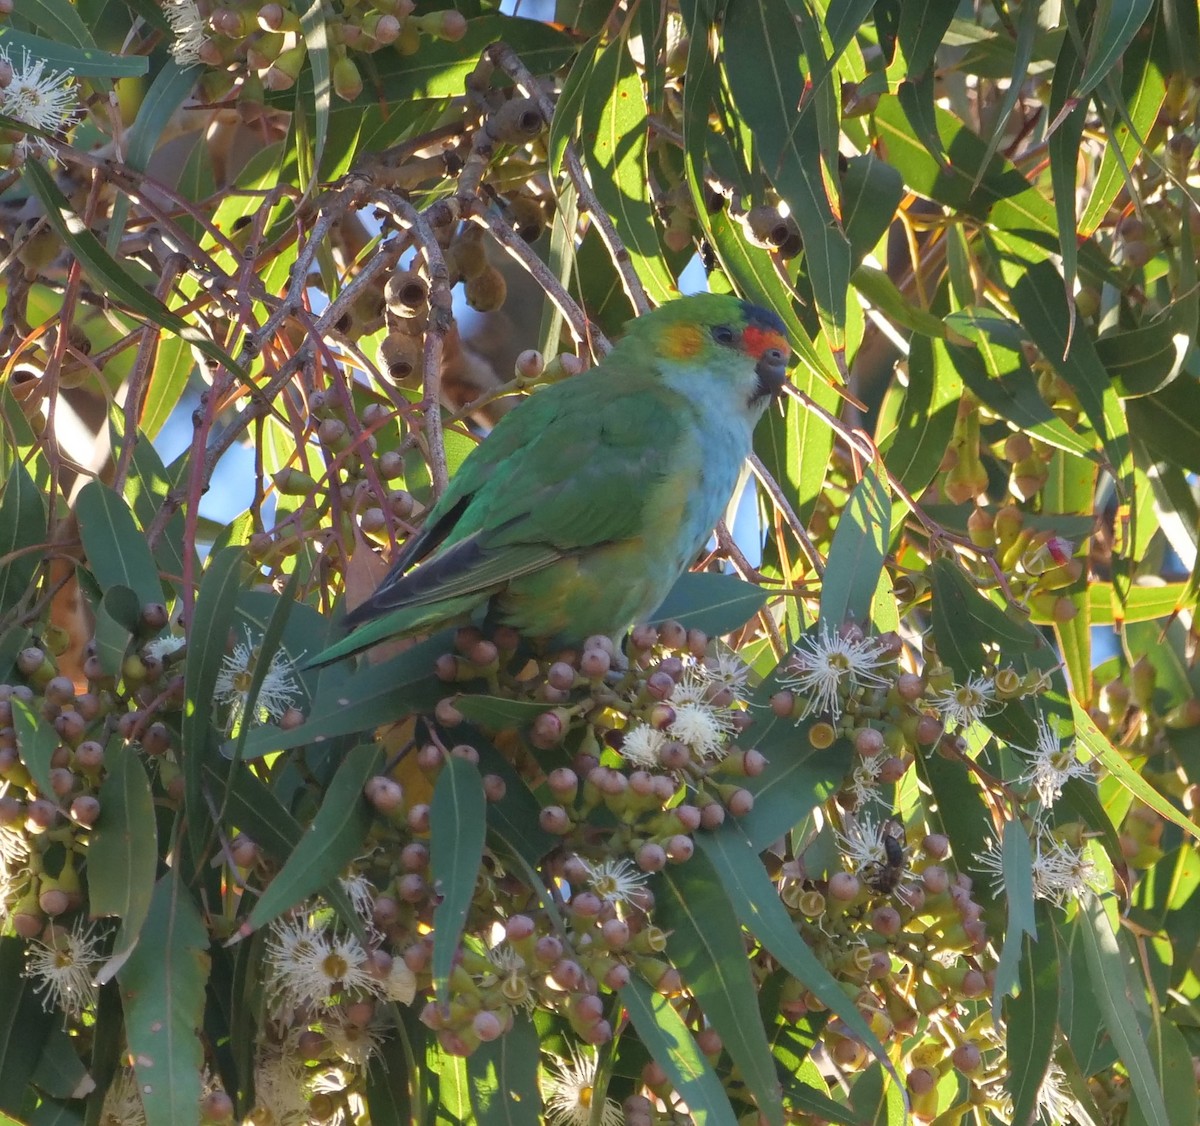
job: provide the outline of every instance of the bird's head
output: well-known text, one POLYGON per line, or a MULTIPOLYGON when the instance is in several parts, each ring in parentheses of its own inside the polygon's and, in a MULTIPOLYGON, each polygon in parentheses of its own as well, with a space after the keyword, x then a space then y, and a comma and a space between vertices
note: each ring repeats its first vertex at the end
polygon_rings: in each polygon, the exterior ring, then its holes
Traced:
POLYGON ((747 387, 746 407, 757 411, 782 392, 791 351, 784 324, 776 313, 731 295, 699 294, 672 301, 630 323, 628 335, 642 339, 663 360, 698 364, 715 371, 729 370, 740 372, 752 368, 755 377, 747 387), (731 354, 742 362, 729 365, 731 354))

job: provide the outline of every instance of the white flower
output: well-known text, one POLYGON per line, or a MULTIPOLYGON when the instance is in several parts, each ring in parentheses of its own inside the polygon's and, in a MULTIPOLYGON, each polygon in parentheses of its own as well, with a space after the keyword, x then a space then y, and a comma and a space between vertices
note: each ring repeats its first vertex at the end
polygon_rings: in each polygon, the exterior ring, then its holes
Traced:
POLYGON ((938 713, 944 724, 954 724, 966 728, 993 712, 996 701, 996 690, 993 677, 981 674, 970 676, 965 685, 952 684, 949 688, 934 691, 928 698, 928 702, 938 713))
MULTIPOLYGON (((74 77, 70 71, 46 71, 46 61, 32 57, 27 48, 23 48, 20 66, 14 65, 6 48, 0 48, 0 62, 4 71, 12 70, 10 79, 0 90, 0 112, 29 126, 50 133, 60 133, 72 123, 77 102, 74 77)), ((53 154, 53 148, 41 137, 31 136, 20 142, 22 152, 36 151, 48 156, 53 154)))
POLYGON ((351 876, 339 878, 339 884, 345 893, 358 917, 367 925, 368 929, 373 929, 375 889, 365 877, 357 873, 351 876))
POLYGON ((254 1077, 255 1105, 246 1120, 247 1126, 305 1126, 309 1120, 309 1078, 303 1063, 294 1053, 293 1045, 285 1044, 278 1047, 261 1050, 255 1062, 254 1077))
POLYGON ((794 651, 788 667, 791 675, 780 678, 782 685, 808 698, 800 718, 815 712, 828 713, 835 722, 842 715, 843 697, 857 689, 867 687, 885 687, 889 682, 876 671, 887 663, 883 645, 876 637, 853 638, 830 632, 827 625, 822 624, 819 633, 810 633, 801 638, 794 651))
POLYGON ((380 1047, 382 1024, 374 1020, 363 1026, 347 1020, 341 1012, 332 1012, 321 1021, 321 1029, 336 1054, 341 1060, 358 1067, 365 1067, 373 1055, 377 1054, 380 1047))
POLYGON ((743 663, 735 652, 722 649, 711 655, 704 658, 701 668, 708 682, 719 691, 727 691, 735 700, 745 701, 746 684, 750 671, 750 667, 743 663))
POLYGON ((1087 890, 1096 890, 1098 874, 1091 860, 1082 852, 1060 841, 1039 838, 1036 844, 1033 866, 1033 888, 1035 897, 1045 899, 1062 908, 1069 899, 1077 897, 1087 890))
POLYGON ((124 1068, 115 1075, 104 1096, 100 1116, 101 1126, 146 1126, 147 1119, 135 1074, 131 1069, 124 1068))
POLYGON ((188 642, 183 635, 177 636, 168 634, 154 639, 147 643, 143 648, 143 652, 146 656, 160 661, 184 648, 188 642))
POLYGON ((1054 730, 1043 716, 1039 715, 1037 721, 1038 734, 1035 747, 1031 749, 1020 747, 1014 747, 1030 760, 1030 768, 1019 778, 1020 782, 1033 786, 1043 807, 1049 807, 1060 797, 1064 784, 1072 777, 1093 778, 1091 764, 1080 761, 1075 754, 1073 741, 1063 748, 1059 733, 1054 730))
POLYGON ((859 806, 871 801, 883 801, 883 795, 877 784, 886 755, 872 755, 860 758, 851 774, 849 788, 859 806))
POLYGON ((388 1000, 404 1004, 410 1004, 415 997, 417 984, 415 974, 401 958, 395 958, 382 984, 384 997, 388 1000))
POLYGON ((708 679, 702 666, 695 664, 685 666, 679 681, 672 690, 668 698, 671 703, 676 706, 689 703, 706 703, 711 692, 708 679))
POLYGON ((28 856, 28 844, 25 836, 6 827, 0 827, 0 923, 6 917, 20 890, 26 882, 28 875, 28 869, 26 863, 28 856))
POLYGON ((625 733, 620 753, 627 762, 635 766, 653 768, 659 766, 659 752, 668 739, 663 732, 641 722, 625 733))
POLYGON ((844 831, 834 830, 839 849, 854 871, 859 872, 884 863, 886 855, 884 841, 884 822, 878 822, 868 814, 859 818, 845 817, 844 822, 844 831))
POLYGON ((201 62, 200 52, 206 41, 206 26, 195 0, 168 0, 165 9, 165 15, 171 27, 174 38, 170 50, 177 63, 184 68, 201 62))
POLYGON ((85 1009, 95 1005, 97 993, 94 977, 102 962, 98 949, 102 937, 80 918, 70 931, 58 927, 49 944, 35 939, 27 947, 25 976, 36 980, 35 990, 43 995, 43 1005, 47 1010, 56 1008, 68 1016, 79 1017, 85 1009))
MULTIPOLYGON (((1032 888, 1035 898, 1041 898, 1061 907, 1087 890, 1098 890, 1099 873, 1084 852, 1056 839, 1039 825, 1033 843, 1032 888)), ((976 858, 976 869, 988 875, 995 893, 1000 894, 1006 889, 1002 847, 998 840, 993 839, 988 842, 987 850, 976 858)))
MULTIPOLYGON (((214 687, 214 699, 229 706, 229 714, 226 729, 231 732, 238 730, 246 719, 249 692, 260 655, 259 649, 252 644, 248 629, 245 633, 246 640, 235 645, 233 653, 224 657, 214 687)), ((299 690, 299 686, 293 676, 293 663, 281 649, 273 653, 266 673, 262 681, 255 704, 254 723, 263 723, 280 719, 291 706, 299 690)))
POLYGON ((486 956, 494 971, 480 974, 480 983, 485 989, 499 984, 500 991, 507 1002, 532 1010, 537 1002, 533 992, 525 960, 508 942, 503 942, 486 951, 486 956))
MULTIPOLYGON (((546 1120, 554 1126, 588 1126, 593 1120, 593 1105, 597 1096, 594 1088, 599 1057, 597 1051, 581 1052, 572 1047, 570 1061, 556 1059, 553 1068, 545 1078, 543 1090, 545 1105, 546 1120)), ((606 1098, 597 1118, 600 1126, 620 1126, 625 1116, 616 1102, 606 1098)))
POLYGON ((272 1000, 272 1008, 278 1014, 310 1004, 330 1009, 343 996, 370 995, 380 997, 385 994, 384 984, 369 972, 369 955, 355 937, 334 932, 332 926, 309 917, 290 920, 277 920, 272 925, 266 949, 268 995, 272 1000))
POLYGON ((596 864, 583 861, 588 873, 588 885, 592 891, 604 901, 611 904, 627 903, 645 887, 648 876, 627 859, 606 859, 596 864))
POLYGON ((667 734, 672 738, 687 745, 702 758, 718 758, 724 755, 729 736, 737 730, 732 710, 701 703, 672 704, 676 718, 667 726, 667 734))
POLYGON ((1080 1105, 1070 1088, 1065 1072, 1055 1060, 1051 1060, 1038 1091, 1037 1106, 1049 1123, 1069 1122, 1075 1116, 1080 1105))

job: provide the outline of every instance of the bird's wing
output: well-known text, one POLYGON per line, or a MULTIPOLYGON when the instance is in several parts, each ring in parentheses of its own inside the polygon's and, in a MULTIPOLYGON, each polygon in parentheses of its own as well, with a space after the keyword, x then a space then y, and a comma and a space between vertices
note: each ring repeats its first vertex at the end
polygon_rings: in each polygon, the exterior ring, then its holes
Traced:
POLYGON ((632 538, 644 531, 644 510, 650 497, 687 467, 680 463, 680 432, 687 406, 681 396, 649 378, 623 379, 607 378, 626 393, 616 394, 614 386, 592 384, 574 396, 559 396, 554 413, 546 412, 534 434, 496 466, 461 517, 457 532, 466 538, 479 532, 483 551, 490 553, 506 548, 536 547, 554 550, 560 558, 599 545, 632 538))
MULTIPOLYGON (((643 513, 647 497, 687 467, 677 464, 682 398, 647 377, 622 379, 597 368, 594 379, 584 376, 539 392, 517 412, 511 413, 466 461, 420 533, 407 543, 377 592, 347 618, 351 625, 401 607, 430 605, 446 599, 490 595, 509 581, 593 546, 628 539, 644 530, 643 513)), ((688 485, 686 474, 678 483, 683 503, 688 485)))

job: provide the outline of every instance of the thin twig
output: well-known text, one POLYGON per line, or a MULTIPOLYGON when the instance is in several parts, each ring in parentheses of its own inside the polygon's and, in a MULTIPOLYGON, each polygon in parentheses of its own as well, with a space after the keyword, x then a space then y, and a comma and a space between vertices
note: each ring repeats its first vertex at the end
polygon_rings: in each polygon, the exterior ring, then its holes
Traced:
POLYGON ((782 515, 787 525, 797 540, 803 553, 815 573, 820 577, 824 575, 824 562, 808 535, 802 522, 773 476, 757 455, 752 453, 749 458, 749 463, 757 479, 771 497, 777 509, 782 515))
MULTIPOLYGON (((568 141, 564 151, 564 165, 578 193, 580 210, 590 216, 615 265, 630 301, 638 315, 650 311, 651 305, 627 250, 593 189, 573 144, 568 141)), ((486 50, 485 56, 508 75, 526 96, 534 99, 547 122, 553 119, 554 105, 542 86, 524 65, 511 47, 503 43, 495 43, 486 50)))

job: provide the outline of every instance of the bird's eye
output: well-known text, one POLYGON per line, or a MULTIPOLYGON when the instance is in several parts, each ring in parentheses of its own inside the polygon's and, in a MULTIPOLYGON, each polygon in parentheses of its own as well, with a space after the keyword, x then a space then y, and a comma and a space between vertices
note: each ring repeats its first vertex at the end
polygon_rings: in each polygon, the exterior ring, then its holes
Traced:
POLYGON ((712 330, 713 339, 718 343, 724 345, 730 345, 734 343, 737 337, 735 330, 731 327, 727 325, 717 325, 712 330))

